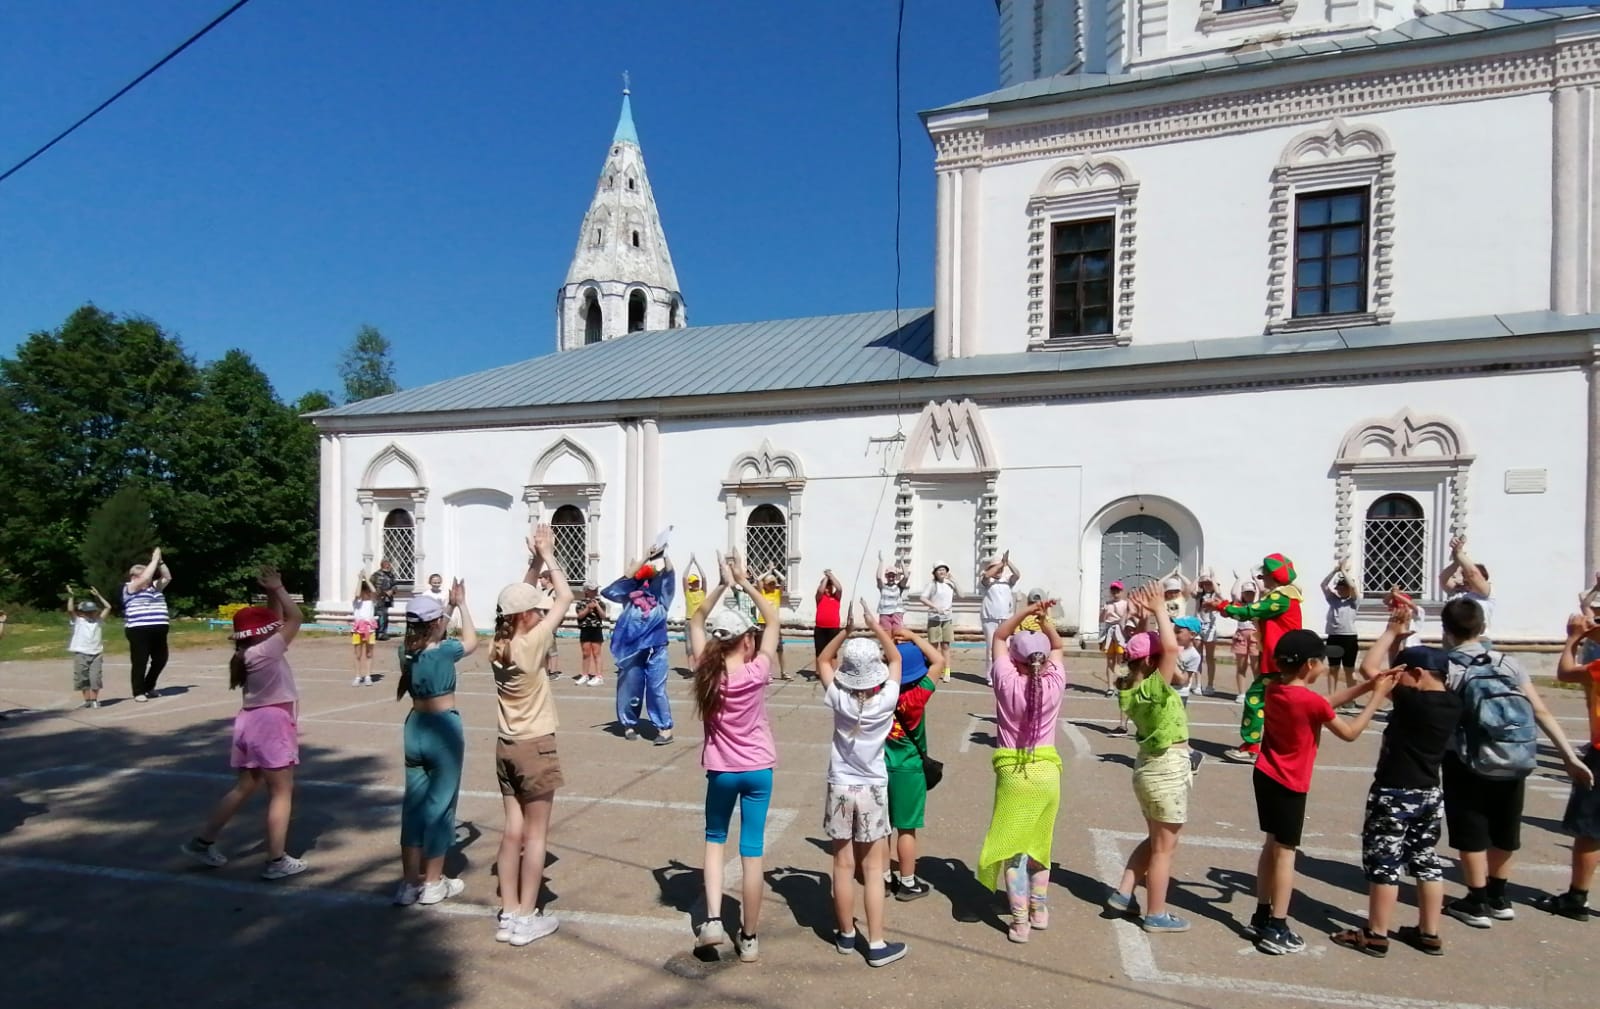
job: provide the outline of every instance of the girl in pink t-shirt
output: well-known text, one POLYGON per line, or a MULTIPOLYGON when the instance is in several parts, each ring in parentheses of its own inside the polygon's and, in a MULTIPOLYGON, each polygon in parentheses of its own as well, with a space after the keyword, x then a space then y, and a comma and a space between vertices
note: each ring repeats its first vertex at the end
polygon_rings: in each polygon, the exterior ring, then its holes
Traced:
POLYGON ((993 813, 978 861, 978 877, 988 886, 1007 890, 1012 913, 1011 942, 1027 942, 1031 930, 1048 927, 1047 897, 1054 827, 1060 796, 1061 761, 1053 743, 1066 684, 1061 638, 1046 616, 1056 602, 1042 599, 1014 615, 997 629, 993 645, 997 656, 991 668, 999 746, 991 759, 996 781, 993 813), (1028 617, 1039 617, 1040 632, 1017 630, 1028 617))
POLYGON ((243 704, 234 721, 231 765, 239 771, 236 785, 218 802, 199 834, 179 847, 186 855, 213 869, 227 863, 227 857, 214 845, 218 834, 263 782, 268 791, 266 844, 268 859, 261 878, 272 880, 298 874, 307 868, 306 862, 285 853, 286 837, 291 813, 294 768, 298 763, 297 711, 298 690, 285 653, 303 623, 300 608, 290 599, 275 568, 263 566, 258 580, 269 596, 270 607, 245 607, 234 615, 232 636, 237 648, 230 662, 230 689, 243 688, 243 704))
POLYGON ((689 617, 688 645, 696 656, 693 690, 704 729, 702 763, 707 775, 704 882, 707 919, 697 930, 696 946, 713 947, 728 939, 721 917, 724 851, 735 800, 739 803, 741 820, 739 846, 742 863, 742 922, 736 944, 740 961, 755 962, 760 954, 757 935, 764 885, 762 870, 765 825, 777 755, 765 704, 765 689, 772 680, 781 630, 778 612, 770 598, 754 589, 739 558, 719 559, 720 582, 689 617), (763 620, 758 626, 741 611, 719 604, 731 583, 753 600, 763 620))

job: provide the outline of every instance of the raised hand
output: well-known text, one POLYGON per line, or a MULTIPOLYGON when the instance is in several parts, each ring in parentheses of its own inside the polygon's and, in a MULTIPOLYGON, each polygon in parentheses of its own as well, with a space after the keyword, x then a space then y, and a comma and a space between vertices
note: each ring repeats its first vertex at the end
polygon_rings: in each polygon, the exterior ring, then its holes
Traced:
POLYGON ((743 561, 737 553, 732 553, 726 560, 726 565, 731 576, 736 584, 743 586, 747 584, 749 580, 748 574, 743 561))
MULTIPOLYGON (((465 588, 464 581, 458 578, 453 580, 447 597, 449 606, 453 608, 459 608, 465 603, 465 588)), ((547 529, 549 527, 540 527, 547 529)))
POLYGON ((548 563, 553 557, 553 532, 549 524, 539 523, 528 539, 529 551, 548 563))
POLYGON ((269 564, 263 564, 260 568, 257 581, 260 585, 270 591, 275 591, 283 588, 283 583, 280 575, 276 568, 269 564))
POLYGON ((726 586, 733 583, 733 577, 728 559, 719 551, 715 554, 719 577, 719 584, 726 586))

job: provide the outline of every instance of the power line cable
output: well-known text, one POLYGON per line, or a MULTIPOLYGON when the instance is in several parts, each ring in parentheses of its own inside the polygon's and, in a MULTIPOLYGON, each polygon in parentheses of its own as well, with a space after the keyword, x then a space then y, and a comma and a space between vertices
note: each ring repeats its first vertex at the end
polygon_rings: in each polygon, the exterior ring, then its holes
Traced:
POLYGON ((0 175, 0 184, 46 152, 123 96, 247 4, 251 0, 237 0, 231 6, 118 91, 32 153, 0 175))

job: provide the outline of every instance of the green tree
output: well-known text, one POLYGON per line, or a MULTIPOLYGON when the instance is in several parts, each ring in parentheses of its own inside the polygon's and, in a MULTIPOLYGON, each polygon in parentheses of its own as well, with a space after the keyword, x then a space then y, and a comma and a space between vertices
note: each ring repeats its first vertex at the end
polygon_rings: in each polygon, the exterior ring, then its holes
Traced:
POLYGON ((20 600, 53 606, 62 585, 81 577, 80 545, 89 516, 126 484, 137 483, 148 491, 160 531, 170 502, 161 493, 173 478, 189 411, 199 396, 199 373, 179 343, 146 318, 120 318, 90 305, 75 311, 57 331, 32 333, 9 359, 0 358, 0 473, 5 475, 8 500, 0 515, 0 552, 20 600))
POLYGON ((149 502, 139 485, 128 484, 118 490, 91 514, 84 532, 79 555, 88 580, 111 600, 120 604, 118 588, 125 580, 125 573, 131 565, 148 559, 158 542, 149 502))
POLYGON ((395 392, 400 389, 394 377, 394 367, 390 357, 390 343, 374 326, 362 325, 338 366, 345 389, 345 402, 349 403, 395 392))

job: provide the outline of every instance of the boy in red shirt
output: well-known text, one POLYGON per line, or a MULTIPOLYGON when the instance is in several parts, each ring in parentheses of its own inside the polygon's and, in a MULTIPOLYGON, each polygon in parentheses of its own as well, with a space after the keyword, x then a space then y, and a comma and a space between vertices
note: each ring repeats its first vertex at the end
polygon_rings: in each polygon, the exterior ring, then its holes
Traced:
POLYGON ((1257 868, 1257 907, 1248 928, 1258 951, 1271 955, 1302 952, 1305 940, 1288 928, 1287 916, 1294 889, 1295 859, 1302 835, 1306 804, 1322 727, 1326 725, 1337 737, 1350 742, 1360 736, 1394 685, 1393 677, 1387 675, 1349 687, 1328 699, 1311 688, 1326 670, 1329 657, 1338 657, 1315 632, 1295 628, 1278 637, 1271 656, 1276 672, 1268 677, 1265 693, 1265 726, 1261 749, 1252 776, 1260 829, 1266 835, 1257 868), (1371 691, 1365 707, 1352 721, 1344 721, 1333 709, 1371 691))
MULTIPOLYGON (((1575 836, 1572 852, 1571 878, 1568 892, 1560 895, 1546 895, 1534 900, 1535 907, 1578 921, 1588 921, 1592 912, 1588 905, 1588 894, 1600 857, 1600 787, 1586 787, 1574 781, 1562 826, 1575 836)), ((1577 653, 1585 642, 1600 639, 1600 626, 1588 615, 1578 614, 1569 619, 1567 643, 1558 663, 1558 678, 1561 682, 1582 684, 1584 690, 1590 730, 1590 743, 1581 756, 1600 782, 1600 661, 1582 664, 1577 653)))

